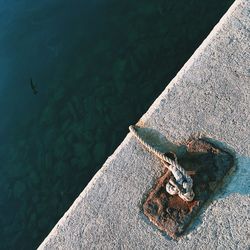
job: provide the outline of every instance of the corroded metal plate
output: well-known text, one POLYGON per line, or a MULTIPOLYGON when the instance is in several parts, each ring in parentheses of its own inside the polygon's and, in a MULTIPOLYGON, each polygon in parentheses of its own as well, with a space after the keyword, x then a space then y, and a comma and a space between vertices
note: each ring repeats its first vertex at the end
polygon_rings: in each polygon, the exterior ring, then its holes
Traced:
POLYGON ((167 169, 157 181, 154 187, 150 192, 143 206, 144 213, 149 219, 153 223, 161 230, 167 232, 170 237, 177 238, 182 234, 205 202, 209 200, 213 194, 222 184, 224 178, 234 169, 234 157, 230 154, 201 139, 191 140, 187 143, 187 150, 180 159, 178 157, 178 162, 188 171, 192 178, 194 183, 193 188, 196 196, 192 202, 186 202, 177 196, 172 196, 167 193, 165 189, 165 186, 170 177, 171 174, 167 169))

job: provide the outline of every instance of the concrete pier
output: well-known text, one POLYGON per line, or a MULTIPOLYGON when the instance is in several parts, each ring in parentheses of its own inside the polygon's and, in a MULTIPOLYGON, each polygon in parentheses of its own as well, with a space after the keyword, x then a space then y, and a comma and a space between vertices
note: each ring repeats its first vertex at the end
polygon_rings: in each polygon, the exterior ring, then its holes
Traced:
POLYGON ((145 150, 131 134, 128 135, 87 186, 40 246, 39 249, 250 249, 250 236, 249 232, 250 224, 249 214, 250 196, 250 101, 250 0, 236 0, 228 11, 197 50, 146 113, 142 117, 138 123, 142 127, 153 129, 175 144, 179 144, 193 135, 203 135, 219 142, 222 147, 227 148, 235 152, 237 166, 236 171, 225 186, 217 194, 206 208, 205 207, 186 234, 176 241, 161 232, 147 220, 142 211, 142 203, 157 178, 161 173, 161 162, 145 150))

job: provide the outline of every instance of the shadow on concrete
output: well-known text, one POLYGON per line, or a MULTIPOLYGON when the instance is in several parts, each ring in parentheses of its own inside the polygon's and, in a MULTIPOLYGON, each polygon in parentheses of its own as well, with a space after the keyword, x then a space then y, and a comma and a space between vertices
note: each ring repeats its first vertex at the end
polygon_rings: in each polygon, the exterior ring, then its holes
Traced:
POLYGON ((250 173, 249 169, 250 163, 250 157, 241 155, 236 153, 235 150, 228 145, 224 143, 211 138, 205 137, 203 137, 205 140, 211 143, 217 147, 229 153, 234 156, 235 164, 235 171, 229 176, 225 182, 225 183, 215 195, 216 199, 221 198, 228 196, 232 193, 237 193, 241 195, 250 195, 250 182, 249 184, 250 177, 250 173))

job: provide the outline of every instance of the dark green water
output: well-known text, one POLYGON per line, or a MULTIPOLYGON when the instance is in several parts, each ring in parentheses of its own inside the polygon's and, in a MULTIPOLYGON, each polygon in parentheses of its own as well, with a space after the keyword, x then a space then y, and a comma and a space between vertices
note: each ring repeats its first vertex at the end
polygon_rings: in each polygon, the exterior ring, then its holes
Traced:
POLYGON ((86 1, 62 1, 0 0, 0 136, 1 140, 0 151, 0 215, 0 249, 33 249, 37 247, 108 157, 120 143, 128 131, 127 126, 137 121, 204 39, 232 3, 232 0, 187 0, 127 1, 100 0, 86 1), (33 95, 30 85, 30 76, 37 86, 38 94, 33 95))

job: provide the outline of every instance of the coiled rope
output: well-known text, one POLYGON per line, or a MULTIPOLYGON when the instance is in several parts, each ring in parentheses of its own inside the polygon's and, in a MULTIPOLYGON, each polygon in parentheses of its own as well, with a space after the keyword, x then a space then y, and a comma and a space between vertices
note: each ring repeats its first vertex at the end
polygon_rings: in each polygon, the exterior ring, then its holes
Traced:
POLYGON ((193 180, 192 179, 187 173, 177 162, 177 160, 173 160, 161 152, 154 148, 142 139, 141 137, 136 130, 134 126, 130 125, 129 128, 130 131, 148 151, 152 153, 162 160, 164 162, 164 166, 168 168, 172 173, 175 179, 171 178, 170 179, 168 183, 166 185, 166 190, 169 194, 173 195, 178 194, 183 200, 188 201, 192 201, 194 197, 194 193, 192 189, 193 184, 193 180))

